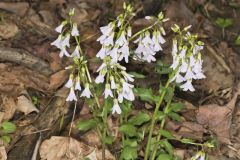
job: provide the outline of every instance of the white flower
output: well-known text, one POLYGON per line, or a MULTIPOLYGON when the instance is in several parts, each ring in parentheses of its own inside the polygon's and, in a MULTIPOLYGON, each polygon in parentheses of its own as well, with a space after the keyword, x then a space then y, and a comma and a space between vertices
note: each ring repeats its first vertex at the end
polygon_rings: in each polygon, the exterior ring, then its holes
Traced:
POLYGON ((108 35, 113 31, 114 27, 114 23, 110 22, 112 23, 110 23, 106 26, 100 27, 100 29, 103 35, 108 35))
POLYGON ((104 81, 104 77, 105 75, 100 74, 96 77, 95 82, 95 83, 100 84, 98 83, 103 83, 104 81))
POLYGON ((188 48, 184 46, 179 55, 180 58, 185 58, 186 53, 187 49, 188 48))
POLYGON ((61 50, 59 56, 62 57, 65 55, 65 56, 70 57, 70 55, 67 51, 65 47, 61 48, 61 50))
POLYGON ((123 92, 121 93, 123 93, 123 97, 128 100, 131 101, 133 101, 135 99, 132 89, 134 86, 128 83, 123 80, 121 80, 123 88, 122 87, 123 92))
POLYGON ((79 47, 80 46, 76 46, 75 50, 74 51, 71 55, 71 57, 75 57, 80 58, 79 47))
POLYGON ((127 36, 130 37, 132 36, 132 30, 131 26, 128 26, 127 31, 127 36))
POLYGON ((108 96, 113 97, 113 94, 110 88, 110 84, 106 84, 105 87, 104 96, 105 100, 108 96))
POLYGON ((59 33, 61 33, 63 28, 65 25, 65 23, 61 23, 58 27, 55 28, 55 31, 59 33))
POLYGON ((111 45, 113 46, 114 42, 113 40, 114 38, 115 33, 113 32, 108 36, 104 39, 105 40, 100 41, 100 43, 106 46, 111 45))
POLYGON ((78 75, 77 80, 75 86, 75 88, 73 89, 81 91, 80 78, 78 75))
POLYGON ((128 44, 126 44, 124 45, 117 51, 121 53, 118 59, 120 62, 124 57, 125 62, 128 63, 129 59, 129 49, 128 44))
POLYGON ((65 85, 65 87, 69 88, 73 87, 73 79, 74 77, 72 73, 69 77, 69 79, 65 85))
POLYGON ((74 22, 73 27, 71 33, 72 36, 79 36, 79 32, 77 26, 76 22, 75 24, 74 22))
POLYGON ((50 44, 53 45, 60 49, 62 45, 62 35, 59 35, 57 39, 53 42, 50 44))
POLYGON ((135 77, 133 75, 129 74, 125 71, 121 71, 122 75, 123 75, 125 80, 128 81, 133 82, 134 81, 133 77, 135 77))
POLYGON ((127 41, 125 37, 125 32, 123 31, 120 36, 115 43, 120 46, 122 46, 127 43, 127 41))
POLYGON ((176 56, 177 52, 178 52, 177 41, 175 38, 173 41, 172 53, 171 51, 173 57, 176 56))
POLYGON ((185 79, 180 73, 176 75, 176 82, 178 83, 182 83, 180 82, 186 81, 186 77, 185 79))
POLYGON ((188 63, 187 63, 183 60, 181 65, 179 69, 181 73, 186 73, 188 69, 188 63))
POLYGON ((196 61, 193 55, 191 55, 189 59, 190 61, 190 66, 193 67, 195 65, 196 61))
POLYGON ((173 62, 171 66, 169 67, 172 68, 174 70, 178 67, 180 59, 176 54, 175 58, 173 55, 173 62))
POLYGON ((70 43, 69 42, 70 38, 70 34, 67 34, 67 35, 63 40, 61 44, 62 47, 66 47, 64 46, 70 47, 70 43))
POLYGON ((123 92, 119 92, 121 93, 118 93, 118 99, 119 103, 122 103, 123 101, 123 92))
POLYGON ((183 89, 183 91, 188 91, 188 90, 192 92, 195 91, 195 90, 192 85, 191 80, 187 80, 187 82, 179 87, 183 89))
POLYGON ((85 97, 89 98, 93 95, 92 94, 89 88, 89 84, 87 84, 86 83, 85 88, 80 96, 81 97, 85 97))
POLYGON ((68 97, 67 96, 66 101, 74 101, 72 100, 77 101, 77 98, 75 94, 74 89, 75 88, 71 87, 68 97))
POLYGON ((110 77, 111 89, 116 89, 116 87, 117 89, 116 84, 114 80, 114 77, 112 76, 110 77))
POLYGON ((102 46, 102 47, 98 53, 97 53, 96 57, 98 57, 102 59, 104 59, 109 51, 109 48, 104 46, 102 46))
POLYGON ((189 68, 186 73, 185 78, 188 79, 195 79, 196 78, 194 74, 191 69, 192 68, 189 68))
POLYGON ((114 104, 112 110, 112 114, 117 113, 117 114, 121 114, 121 109, 118 103, 118 100, 116 99, 114 99, 114 104))
POLYGON ((103 64, 98 68, 97 72, 101 72, 100 71, 105 69, 106 68, 106 64, 105 63, 101 63, 103 64))
POLYGON ((115 63, 118 61, 118 48, 116 45, 112 50, 107 53, 111 56, 112 59, 112 62, 115 63))

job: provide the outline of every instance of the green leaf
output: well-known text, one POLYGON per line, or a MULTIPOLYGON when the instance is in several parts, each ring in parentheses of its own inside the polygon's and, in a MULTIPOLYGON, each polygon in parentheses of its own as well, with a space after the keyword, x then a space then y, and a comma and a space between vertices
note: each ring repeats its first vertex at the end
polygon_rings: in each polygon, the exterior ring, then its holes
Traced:
POLYGON ((97 123, 94 119, 89 119, 91 120, 83 120, 78 123, 77 128, 81 131, 87 131, 95 127, 96 127, 97 123))
POLYGON ((217 20, 215 22, 218 26, 222 28, 226 28, 232 25, 233 24, 233 20, 229 18, 223 19, 225 18, 217 18, 217 20))
POLYGON ((165 139, 164 141, 163 139, 163 143, 167 152, 171 155, 173 155, 173 149, 172 145, 168 142, 169 141, 165 139))
POLYGON ((104 142, 109 145, 111 145, 113 143, 114 139, 114 137, 112 136, 106 136, 104 142))
POLYGON ((124 100, 123 103, 119 104, 122 110, 122 114, 124 115, 128 115, 132 110, 132 102, 124 100))
POLYGON ((184 108, 184 104, 180 103, 171 103, 170 108, 170 110, 174 112, 178 112, 182 110, 184 108))
POLYGON ((16 125, 10 122, 3 122, 1 125, 2 128, 4 133, 12 133, 16 131, 16 125))
POLYGON ((141 125, 146 122, 147 122, 151 119, 149 115, 148 114, 143 112, 139 112, 138 114, 130 118, 128 122, 133 125, 141 125))
POLYGON ((169 132, 163 129, 161 131, 160 129, 160 134, 165 137, 171 139, 175 137, 169 132))
POLYGON ((168 154, 159 154, 157 158, 157 160, 172 160, 172 156, 171 156, 168 154))
POLYGON ((10 143, 11 139, 9 136, 1 136, 0 138, 1 138, 3 142, 7 144, 10 143))
POLYGON ((121 155, 121 159, 128 160, 133 160, 137 159, 137 149, 138 148, 134 147, 127 146, 123 148, 121 155))
POLYGON ((180 142, 188 144, 191 143, 189 144, 194 143, 194 141, 190 139, 184 138, 180 140, 182 141, 180 142))
POLYGON ((143 88, 135 88, 134 90, 135 94, 141 98, 141 100, 151 102, 149 103, 156 102, 158 100, 158 96, 155 96, 153 93, 151 88, 147 89, 143 88))
POLYGON ((171 101, 174 94, 174 89, 172 87, 168 87, 167 90, 167 92, 164 98, 166 102, 167 102, 171 101))
POLYGON ((236 39, 234 43, 236 44, 234 45, 240 45, 240 34, 236 39))
POLYGON ((119 128, 119 130, 122 134, 123 133, 128 136, 131 137, 137 136, 137 131, 136 127, 131 124, 125 124, 123 125, 119 128))
POLYGON ((165 114, 163 111, 158 111, 157 114, 156 118, 157 116, 157 120, 161 121, 166 115, 165 114))
POLYGON ((169 114, 168 112, 168 116, 172 118, 174 120, 178 122, 182 121, 181 120, 181 117, 179 116, 180 115, 174 112, 170 112, 169 114))
POLYGON ((126 139, 124 142, 124 144, 125 146, 136 147, 138 146, 137 140, 135 139, 126 139))
POLYGON ((134 77, 138 79, 142 79, 146 77, 145 75, 135 72, 130 72, 128 73, 134 76, 134 77))

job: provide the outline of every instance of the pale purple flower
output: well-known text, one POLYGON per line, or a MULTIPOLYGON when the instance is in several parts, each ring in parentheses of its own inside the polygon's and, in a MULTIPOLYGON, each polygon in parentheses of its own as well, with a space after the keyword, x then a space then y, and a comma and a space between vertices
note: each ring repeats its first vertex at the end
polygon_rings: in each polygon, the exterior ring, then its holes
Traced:
POLYGON ((63 40, 61 44, 62 47, 66 47, 64 46, 70 47, 70 43, 69 42, 70 38, 70 34, 67 34, 65 38, 63 40))
POLYGON ((193 88, 192 84, 190 80, 186 80, 188 81, 179 87, 183 89, 183 91, 188 91, 188 90, 192 92, 195 91, 194 86, 193 88))
POLYGON ((53 45, 60 49, 62 46, 62 35, 59 35, 57 39, 53 42, 50 44, 53 45))
POLYGON ((127 36, 130 37, 132 36, 132 30, 131 26, 128 26, 127 31, 127 36))
POLYGON ((80 46, 76 46, 75 50, 74 51, 71 55, 71 57, 75 57, 80 58, 79 47, 80 46))
POLYGON ((116 84, 114 80, 114 77, 112 76, 110 77, 111 89, 116 89, 117 88, 116 84))
POLYGON ((72 100, 77 101, 77 98, 75 94, 74 89, 75 88, 71 87, 68 97, 67 96, 66 101, 74 101, 72 100))
POLYGON ((133 77, 135 77, 133 75, 129 74, 125 71, 121 71, 122 75, 123 75, 125 80, 128 81, 133 82, 134 81, 133 77))
POLYGON ((87 84, 89 83, 85 84, 85 88, 82 93, 80 97, 84 97, 89 98, 93 95, 92 94, 89 88, 89 84, 87 84))
POLYGON ((104 97, 105 99, 109 97, 107 96, 113 97, 113 94, 110 87, 110 84, 106 84, 105 86, 104 97))
POLYGON ((103 35, 108 35, 112 32, 113 32, 114 27, 114 23, 110 22, 112 23, 110 23, 106 26, 100 27, 100 29, 103 35))
POLYGON ((63 28, 65 25, 65 23, 61 23, 58 27, 55 28, 55 31, 59 33, 61 33, 63 28))
POLYGON ((97 54, 96 57, 98 57, 102 59, 104 59, 109 51, 109 48, 104 46, 102 46, 102 47, 97 54))
POLYGON ((130 55, 129 50, 128 44, 126 44, 124 45, 120 48, 119 48, 118 52, 121 53, 118 59, 120 62, 124 57, 125 62, 128 63, 129 59, 129 53, 130 55))
POLYGON ((68 57, 70 57, 70 55, 66 49, 66 47, 62 47, 64 48, 61 48, 59 55, 61 57, 65 56, 64 55, 68 57))
POLYGON ((75 88, 73 89, 81 91, 80 78, 78 75, 75 86, 75 88))
POLYGON ((95 83, 100 84, 98 83, 103 83, 104 81, 104 77, 105 75, 100 74, 96 77, 95 82, 95 83))
POLYGON ((121 112, 122 112, 120 107, 118 103, 118 100, 116 99, 114 99, 114 104, 112 110, 112 114, 117 113, 117 114, 121 114, 121 112))
POLYGON ((75 24, 74 22, 73 27, 71 33, 72 36, 79 36, 79 32, 77 26, 76 22, 75 24))
POLYGON ((115 43, 120 46, 122 46, 127 43, 128 43, 125 36, 125 32, 123 31, 120 36, 116 41, 115 43))
POLYGON ((65 87, 69 88, 73 87, 73 79, 74 77, 72 73, 69 77, 69 79, 65 85, 65 87))

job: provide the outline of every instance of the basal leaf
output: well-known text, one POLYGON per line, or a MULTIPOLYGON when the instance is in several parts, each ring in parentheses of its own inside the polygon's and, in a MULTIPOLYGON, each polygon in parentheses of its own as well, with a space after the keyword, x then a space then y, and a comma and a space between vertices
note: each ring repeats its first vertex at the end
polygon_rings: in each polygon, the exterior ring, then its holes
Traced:
POLYGON ((83 120, 78 123, 77 128, 81 131, 87 131, 95 127, 96 127, 97 123, 94 119, 89 119, 91 120, 83 120))
POLYGON ((122 134, 123 133, 128 136, 131 137, 137 136, 137 129, 134 125, 130 124, 125 124, 123 125, 119 128, 119 130, 122 134))
POLYGON ((142 112, 139 112, 138 114, 130 118, 128 122, 133 125, 142 125, 144 123, 149 121, 150 120, 150 116, 146 113, 142 112))

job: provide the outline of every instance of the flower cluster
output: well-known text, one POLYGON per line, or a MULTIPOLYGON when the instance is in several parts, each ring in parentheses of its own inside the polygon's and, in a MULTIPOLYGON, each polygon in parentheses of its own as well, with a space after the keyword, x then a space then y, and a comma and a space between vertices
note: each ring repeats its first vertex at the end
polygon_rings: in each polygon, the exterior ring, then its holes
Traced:
MULTIPOLYGON (((77 101, 76 91, 82 91, 82 92, 79 97, 84 97, 89 98, 93 95, 92 94, 90 90, 90 86, 91 80, 86 70, 87 61, 85 60, 84 60, 79 42, 79 36, 80 36, 78 28, 76 23, 73 23, 70 19, 68 20, 64 21, 54 30, 59 33, 61 33, 60 34, 57 39, 53 42, 50 44, 55 46, 61 50, 60 53, 60 57, 63 57, 64 55, 68 57, 72 57, 73 59, 74 64, 71 66, 65 68, 71 70, 72 73, 70 74, 69 79, 65 85, 65 87, 69 88, 70 89, 68 97, 67 96, 66 101, 77 101), (70 55, 70 39, 72 38, 75 40, 77 44, 75 48, 70 55), (74 75, 75 72, 77 72, 77 76, 74 75), (84 89, 82 90, 83 85, 84 89)), ((71 10, 69 13, 70 18, 74 14, 74 10, 71 10)))
POLYGON ((120 114, 121 113, 121 109, 120 108, 119 103, 122 103, 124 99, 131 101, 133 101, 135 98, 132 90, 134 86, 128 83, 128 82, 132 82, 134 81, 133 76, 129 74, 126 72, 126 68, 122 66, 118 63, 116 62, 112 62, 111 59, 106 57, 104 60, 103 64, 98 68, 97 72, 100 74, 96 77, 95 81, 97 84, 102 83, 106 80, 104 94, 103 92, 104 98, 106 98, 110 97, 114 99, 114 105, 112 109, 112 113, 116 113, 120 114))
POLYGON ((146 61, 150 63, 151 62, 156 60, 155 56, 156 52, 161 51, 162 51, 162 49, 161 45, 165 43, 166 42, 162 35, 165 35, 165 32, 162 27, 162 32, 159 30, 155 30, 152 34, 152 38, 149 31, 147 31, 141 34, 138 39, 135 40, 134 43, 138 43, 138 46, 135 52, 136 53, 135 55, 138 59, 146 61))
MULTIPOLYGON (((179 87, 181 88, 185 91, 195 91, 195 90, 192 84, 192 80, 195 79, 202 79, 206 77, 203 73, 202 68, 202 64, 203 62, 201 56, 201 51, 203 48, 203 42, 198 41, 196 44, 197 35, 193 35, 188 32, 185 35, 181 36, 179 42, 176 37, 173 41, 172 54, 173 58, 173 62, 171 66, 172 69, 176 72, 174 78, 173 76, 172 81, 176 81, 177 83, 181 83, 183 84, 179 87)), ((187 32, 188 27, 183 30, 187 32)), ((177 28, 176 32, 180 32, 179 28, 178 30, 177 28)))

